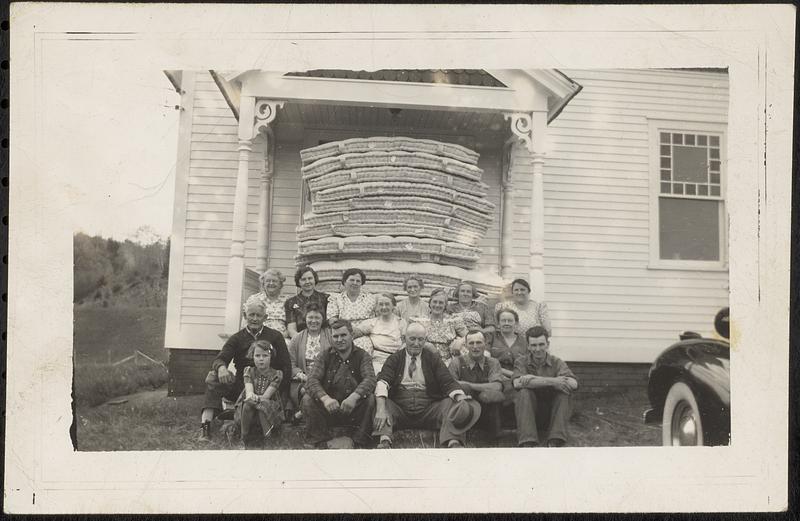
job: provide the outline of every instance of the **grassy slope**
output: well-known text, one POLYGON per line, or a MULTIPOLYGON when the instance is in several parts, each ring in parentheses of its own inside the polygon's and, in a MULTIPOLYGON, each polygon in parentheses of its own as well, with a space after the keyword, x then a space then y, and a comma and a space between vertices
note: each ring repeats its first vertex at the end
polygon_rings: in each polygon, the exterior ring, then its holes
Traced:
POLYGON ((155 359, 166 362, 168 353, 164 348, 164 339, 166 316, 166 308, 108 307, 84 307, 74 306, 74 350, 76 366, 88 363, 108 363, 110 354, 110 361, 115 362, 133 354, 137 349, 155 359))
POLYGON ((125 359, 138 350, 156 360, 167 361, 167 353, 163 346, 166 314, 165 308, 126 307, 122 306, 101 307, 74 306, 74 354, 75 358, 74 387, 76 401, 80 406, 100 404, 112 398, 132 393, 140 389, 152 390, 166 383, 168 377, 166 369, 159 365, 146 363, 141 366, 134 365, 131 361, 115 366, 109 364, 125 359))

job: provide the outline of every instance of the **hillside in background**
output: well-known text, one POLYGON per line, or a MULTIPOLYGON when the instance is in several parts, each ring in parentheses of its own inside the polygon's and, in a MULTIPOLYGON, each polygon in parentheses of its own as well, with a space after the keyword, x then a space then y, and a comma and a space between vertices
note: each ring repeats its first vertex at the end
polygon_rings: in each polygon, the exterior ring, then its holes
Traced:
POLYGON ((166 305, 170 243, 154 235, 145 227, 138 231, 133 240, 127 239, 122 241, 79 233, 74 234, 74 305, 82 307, 92 307, 96 306, 153 307, 158 308, 166 305))
POLYGON ((169 241, 163 241, 147 227, 141 227, 131 239, 120 241, 78 233, 74 234, 74 298, 73 335, 74 373, 73 388, 76 402, 81 405, 96 406, 110 399, 142 390, 156 389, 166 383, 168 377, 166 368, 163 364, 168 358, 164 345, 168 275, 169 241))

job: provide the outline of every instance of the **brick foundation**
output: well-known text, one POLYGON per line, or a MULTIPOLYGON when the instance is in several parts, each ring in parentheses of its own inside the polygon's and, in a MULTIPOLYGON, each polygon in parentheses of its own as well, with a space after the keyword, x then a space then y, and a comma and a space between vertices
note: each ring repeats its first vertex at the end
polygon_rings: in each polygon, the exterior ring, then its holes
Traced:
POLYGON ((180 349, 171 349, 169 353, 168 369, 169 373, 168 396, 177 396, 193 394, 200 394, 205 392, 205 378, 218 351, 214 350, 180 349))
POLYGON ((615 392, 619 392, 634 388, 647 389, 648 373, 651 363, 611 363, 589 362, 568 362, 569 366, 575 374, 580 384, 578 393, 615 392))

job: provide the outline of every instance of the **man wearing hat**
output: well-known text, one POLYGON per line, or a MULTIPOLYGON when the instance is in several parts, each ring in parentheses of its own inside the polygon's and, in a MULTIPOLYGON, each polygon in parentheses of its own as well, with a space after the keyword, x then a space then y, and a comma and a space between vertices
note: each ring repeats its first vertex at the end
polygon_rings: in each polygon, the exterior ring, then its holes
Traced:
POLYGON ((516 357, 512 381, 513 387, 518 390, 515 400, 518 442, 520 446, 535 447, 539 445, 538 430, 547 430, 547 447, 564 447, 567 439, 567 425, 570 413, 570 394, 579 387, 577 379, 565 362, 549 353, 549 335, 543 327, 535 326, 526 331, 527 352, 516 357))
POLYGON ((437 353, 424 348, 427 332, 425 327, 418 323, 411 323, 406 330, 404 347, 389 356, 377 377, 376 396, 376 409, 373 434, 380 436, 378 448, 391 448, 393 430, 397 427, 412 427, 439 430, 439 441, 442 446, 456 448, 464 446, 466 431, 473 426, 480 416, 480 405, 469 397, 455 380, 437 353))
POLYGON ((489 438, 493 443, 500 437, 501 423, 500 408, 504 400, 502 385, 503 379, 500 362, 496 359, 485 356, 486 343, 483 332, 479 330, 472 330, 465 336, 465 344, 468 354, 455 357, 448 368, 461 387, 481 404, 481 413, 479 425, 486 430, 489 438))

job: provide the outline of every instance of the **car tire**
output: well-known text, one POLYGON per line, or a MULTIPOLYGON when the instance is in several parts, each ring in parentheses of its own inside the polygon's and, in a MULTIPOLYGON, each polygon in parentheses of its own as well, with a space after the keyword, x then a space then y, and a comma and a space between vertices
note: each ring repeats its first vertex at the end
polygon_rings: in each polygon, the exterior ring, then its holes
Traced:
POLYGON ((667 446, 704 446, 704 437, 702 421, 696 398, 690 387, 684 381, 678 381, 672 385, 665 400, 662 419, 662 445, 667 446))

